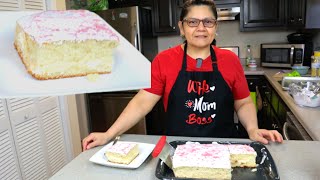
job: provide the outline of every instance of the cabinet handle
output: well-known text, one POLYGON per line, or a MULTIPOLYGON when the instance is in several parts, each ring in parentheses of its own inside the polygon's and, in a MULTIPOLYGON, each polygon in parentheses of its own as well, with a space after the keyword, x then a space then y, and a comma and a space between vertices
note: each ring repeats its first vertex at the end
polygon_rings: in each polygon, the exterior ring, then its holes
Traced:
POLYGON ((25 120, 29 119, 29 115, 27 113, 24 117, 25 120))
POLYGON ((294 22, 294 18, 291 17, 289 20, 289 22, 293 23, 294 22))
POLYGON ((284 138, 285 140, 289 140, 287 129, 288 129, 288 124, 286 121, 283 126, 283 132, 284 138))
POLYGON ((173 27, 174 31, 176 28, 174 25, 173 27))
POLYGON ((299 23, 300 22, 303 20, 300 16, 298 19, 299 23))

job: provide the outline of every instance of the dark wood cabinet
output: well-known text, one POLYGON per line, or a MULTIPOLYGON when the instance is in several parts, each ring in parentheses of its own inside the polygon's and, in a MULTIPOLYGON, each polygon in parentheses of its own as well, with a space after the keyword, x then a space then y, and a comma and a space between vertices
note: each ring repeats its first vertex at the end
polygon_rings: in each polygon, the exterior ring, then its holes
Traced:
POLYGON ((219 5, 232 4, 239 4, 241 0, 214 0, 214 3, 219 6, 219 5))
POLYGON ((263 0, 243 0, 241 4, 241 10, 240 23, 241 29, 242 31, 249 30, 257 30, 258 28, 271 27, 280 27, 284 25, 285 11, 284 12, 285 1, 283 0, 267 0, 269 1, 263 0))
POLYGON ((269 1, 261 0, 243 0, 241 3, 240 29, 242 31, 262 30, 281 29, 302 29, 306 28, 306 9, 307 4, 306 0, 267 0, 269 1))
POLYGON ((261 96, 262 105, 262 109, 258 109, 258 124, 259 128, 271 130, 276 130, 280 132, 282 135, 282 129, 284 124, 286 120, 286 114, 290 111, 289 109, 278 94, 265 78, 264 76, 259 76, 247 75, 246 77, 248 82, 249 90, 252 92, 256 92, 256 86, 261 96))
POLYGON ((154 0, 153 9, 153 31, 154 35, 171 35, 178 34, 179 32, 178 24, 180 12, 181 12, 180 7, 179 9, 180 0, 154 0))
POLYGON ((301 28, 305 27, 305 14, 306 0, 287 0, 286 3, 286 19, 287 27, 292 27, 294 28, 303 27, 301 28))

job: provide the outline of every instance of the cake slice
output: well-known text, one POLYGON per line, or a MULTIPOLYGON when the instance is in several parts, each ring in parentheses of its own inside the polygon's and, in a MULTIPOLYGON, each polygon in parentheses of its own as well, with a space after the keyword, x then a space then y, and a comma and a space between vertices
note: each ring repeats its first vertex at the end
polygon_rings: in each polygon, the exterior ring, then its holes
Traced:
POLYGON ((127 142, 117 142, 116 144, 110 147, 106 150, 105 155, 110 162, 122 164, 129 164, 138 156, 139 152, 139 148, 137 143, 127 142))
POLYGON ((86 10, 65 10, 63 11, 46 11, 26 16, 19 19, 16 24, 16 30, 15 34, 14 45, 19 55, 29 74, 36 78, 41 80, 63 78, 78 76, 84 76, 90 74, 94 74, 111 73, 113 64, 113 49, 117 47, 119 43, 119 37, 114 33, 106 22, 96 14, 86 10))
POLYGON ((227 180, 231 179, 231 170, 232 172, 230 161, 230 155, 227 146, 216 144, 198 144, 195 143, 191 144, 178 145, 176 149, 172 160, 173 166, 173 171, 175 176, 181 178, 190 178, 213 179, 222 179, 227 180))
POLYGON ((231 166, 234 167, 256 167, 256 158, 257 154, 256 152, 251 146, 247 145, 234 144, 232 145, 227 145, 229 149, 230 154, 231 166))

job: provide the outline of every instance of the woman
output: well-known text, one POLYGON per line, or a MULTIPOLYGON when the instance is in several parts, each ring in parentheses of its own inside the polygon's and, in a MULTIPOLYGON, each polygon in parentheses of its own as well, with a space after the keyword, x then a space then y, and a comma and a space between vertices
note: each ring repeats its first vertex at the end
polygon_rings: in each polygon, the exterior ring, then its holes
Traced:
POLYGON ((123 133, 133 126, 149 112, 150 112, 155 104, 163 97, 163 102, 168 116, 167 135, 207 137, 235 137, 235 130, 233 118, 233 112, 236 111, 240 121, 247 131, 250 139, 267 144, 269 140, 273 141, 282 142, 282 136, 276 131, 271 130, 259 129, 257 125, 257 120, 255 107, 251 99, 247 84, 242 67, 237 56, 229 51, 220 49, 210 45, 215 38, 217 27, 217 12, 213 1, 209 0, 190 0, 185 3, 180 16, 179 26, 181 35, 186 39, 185 43, 164 51, 157 55, 152 64, 152 81, 150 89, 140 90, 136 96, 132 99, 113 125, 104 133, 92 133, 83 140, 83 149, 86 150, 98 145, 102 145, 113 139, 114 137, 123 133))

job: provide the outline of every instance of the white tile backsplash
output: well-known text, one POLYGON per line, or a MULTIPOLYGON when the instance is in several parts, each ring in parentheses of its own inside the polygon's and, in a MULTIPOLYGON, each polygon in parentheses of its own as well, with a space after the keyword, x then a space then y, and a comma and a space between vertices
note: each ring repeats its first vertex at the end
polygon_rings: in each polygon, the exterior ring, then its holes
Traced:
MULTIPOLYGON (((276 30, 257 31, 247 32, 240 32, 240 21, 220 21, 218 24, 217 36, 216 38, 218 46, 239 46, 240 50, 240 58, 245 58, 246 54, 246 47, 249 43, 252 46, 253 57, 257 59, 260 58, 260 43, 266 43, 287 42, 287 35, 288 35, 296 31, 276 30)), ((162 36, 158 38, 158 48, 159 52, 168 48, 176 45, 183 42, 182 38, 179 36, 162 36)), ((318 33, 314 39, 314 44, 320 47, 320 33, 318 33)))

